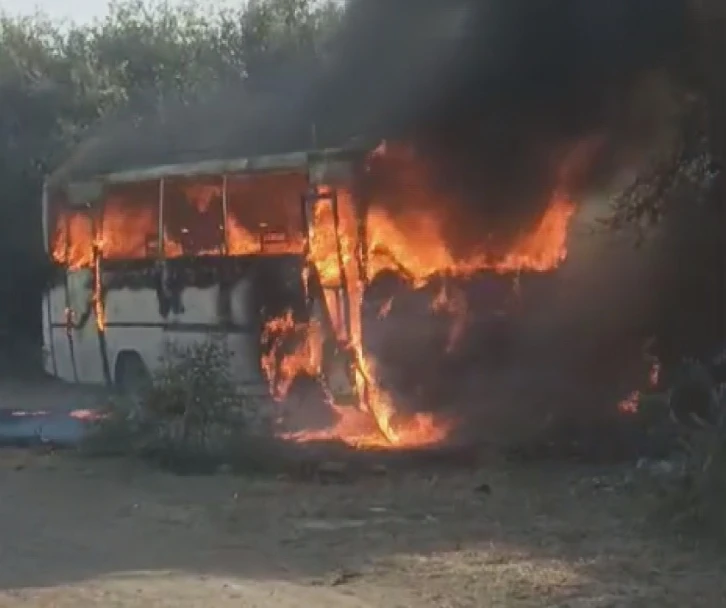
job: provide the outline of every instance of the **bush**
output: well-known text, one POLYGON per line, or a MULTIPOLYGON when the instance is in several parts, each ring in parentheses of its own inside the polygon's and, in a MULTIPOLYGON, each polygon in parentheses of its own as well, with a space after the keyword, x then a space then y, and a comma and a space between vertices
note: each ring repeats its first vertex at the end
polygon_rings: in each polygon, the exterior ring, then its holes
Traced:
MULTIPOLYGON (((229 362, 231 354, 224 343, 220 341, 209 340, 205 342, 188 344, 182 347, 168 342, 159 368, 155 371, 148 392, 143 399, 144 415, 158 423, 160 435, 170 443, 203 450, 209 450, 216 429, 229 423, 233 410, 240 405, 240 398, 230 372, 229 362)), ((238 423, 245 422, 242 416, 238 423)))
POLYGON ((692 522, 706 527, 722 539, 726 540, 726 402, 726 392, 722 387, 713 391, 713 404, 718 407, 718 413, 714 420, 686 428, 683 435, 684 439, 685 459, 683 474, 677 491, 673 493, 673 504, 677 521, 692 522))
POLYGON ((726 541, 726 385, 718 385, 707 367, 697 361, 689 360, 684 363, 669 391, 668 406, 671 424, 675 429, 678 438, 680 457, 677 467, 671 467, 675 475, 669 475, 660 495, 664 500, 658 504, 676 524, 695 524, 726 541))
POLYGON ((212 470, 225 461, 225 455, 233 449, 232 444, 250 436, 268 433, 270 429, 250 398, 241 394, 233 379, 229 364, 231 353, 222 341, 211 339, 186 345, 167 343, 159 366, 153 373, 149 387, 139 397, 135 406, 118 398, 111 413, 86 440, 82 450, 91 455, 130 455, 152 460, 162 465, 179 471, 198 472, 212 470))

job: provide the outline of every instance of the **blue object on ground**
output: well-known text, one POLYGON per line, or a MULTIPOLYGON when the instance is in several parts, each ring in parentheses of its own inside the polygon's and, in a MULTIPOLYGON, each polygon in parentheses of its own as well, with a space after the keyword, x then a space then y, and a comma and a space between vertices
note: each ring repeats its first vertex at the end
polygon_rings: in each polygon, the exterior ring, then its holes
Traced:
POLYGON ((88 420, 81 419, 73 416, 73 410, 49 412, 28 412, 20 410, 7 410, 0 409, 0 447, 27 447, 45 445, 52 445, 58 447, 77 447, 88 431, 92 423, 88 420))

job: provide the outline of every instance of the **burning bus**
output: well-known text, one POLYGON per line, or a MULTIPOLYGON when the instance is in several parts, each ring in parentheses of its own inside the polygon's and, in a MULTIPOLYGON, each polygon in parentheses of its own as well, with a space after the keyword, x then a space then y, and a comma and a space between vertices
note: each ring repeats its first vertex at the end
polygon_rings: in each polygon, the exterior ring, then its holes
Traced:
POLYGON ((296 323, 315 309, 322 325, 344 331, 341 287, 347 278, 341 268, 326 269, 326 283, 322 286, 315 272, 306 272, 306 253, 314 233, 334 234, 338 217, 335 183, 349 179, 359 153, 357 149, 325 151, 161 167, 107 174, 78 183, 47 186, 44 195, 45 241, 58 270, 44 302, 47 370, 65 381, 127 385, 154 369, 166 338, 176 341, 194 341, 212 334, 225 337, 234 356, 234 372, 240 384, 255 392, 267 384, 262 365, 261 336, 269 319, 290 317, 296 323), (320 306, 323 290, 332 308, 320 306), (318 208, 327 203, 330 213, 327 218, 318 208))
POLYGON ((391 333, 380 325, 398 308, 404 310, 403 321, 419 341, 431 329, 434 348, 443 358, 453 354, 466 339, 470 293, 465 293, 459 280, 484 272, 489 277, 486 297, 491 319, 502 319, 516 309, 521 276, 555 269, 565 258, 568 227, 576 208, 562 188, 554 189, 542 215, 502 250, 480 247, 455 253, 435 211, 447 208, 441 192, 431 182, 425 162, 410 145, 356 142, 341 148, 153 167, 100 174, 81 180, 49 180, 44 191, 44 240, 56 271, 44 299, 44 334, 47 372, 68 382, 112 384, 131 391, 149 378, 169 342, 188 344, 214 337, 229 347, 231 368, 242 390, 284 401, 302 376, 316 381, 336 419, 326 430, 305 436, 338 436, 350 443, 380 442, 392 445, 424 445, 441 441, 450 431, 452 421, 402 408, 386 376, 386 358, 405 337, 390 342, 391 333), (443 325, 431 322, 434 317, 445 318, 443 325), (420 313, 424 323, 410 323, 420 313), (390 339, 381 347, 380 335, 390 339))

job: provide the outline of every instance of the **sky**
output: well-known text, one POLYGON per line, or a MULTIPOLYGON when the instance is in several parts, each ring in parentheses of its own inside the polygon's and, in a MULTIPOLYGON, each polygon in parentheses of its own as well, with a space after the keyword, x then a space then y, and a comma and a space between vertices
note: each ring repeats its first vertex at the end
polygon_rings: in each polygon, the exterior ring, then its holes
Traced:
POLYGON ((68 19, 81 22, 91 21, 94 17, 102 17, 106 12, 107 3, 103 0, 0 0, 0 8, 12 14, 29 15, 39 10, 56 19, 68 19))
MULTIPOLYGON (((108 0, 0 0, 0 9, 15 15, 31 15, 39 10, 55 19, 71 20, 78 22, 89 22, 96 18, 103 17, 107 12, 108 0)), ((224 4, 227 0, 212 0, 217 5, 224 4)), ((182 0, 170 0, 172 3, 176 1, 182 2, 182 0)), ((201 0, 209 4, 210 0, 201 0)))

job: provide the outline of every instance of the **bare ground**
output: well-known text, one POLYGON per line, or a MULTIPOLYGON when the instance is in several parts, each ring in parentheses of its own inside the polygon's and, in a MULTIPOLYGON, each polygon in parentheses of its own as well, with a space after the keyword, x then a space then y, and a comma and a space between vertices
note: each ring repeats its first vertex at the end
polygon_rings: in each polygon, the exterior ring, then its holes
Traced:
POLYGON ((300 607, 531 607, 726 606, 726 563, 715 549, 677 539, 672 530, 660 529, 642 519, 643 489, 623 483, 624 471, 564 467, 508 468, 503 466, 464 471, 394 472, 341 485, 230 477, 174 477, 131 462, 90 460, 67 454, 45 454, 0 450, 0 606, 78 608, 89 606, 159 608, 163 606, 300 607))

